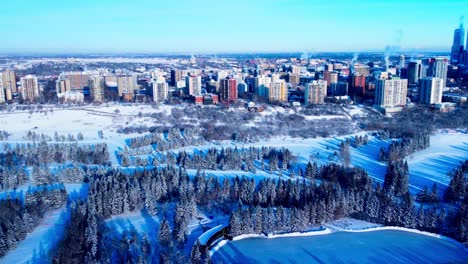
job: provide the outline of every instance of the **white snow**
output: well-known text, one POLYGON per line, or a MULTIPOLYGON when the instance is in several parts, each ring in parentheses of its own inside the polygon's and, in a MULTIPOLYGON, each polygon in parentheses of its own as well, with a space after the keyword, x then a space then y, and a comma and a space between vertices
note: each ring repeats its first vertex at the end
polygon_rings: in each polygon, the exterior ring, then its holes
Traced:
POLYGON ((223 229, 226 225, 217 225, 217 226, 210 229, 205 232, 200 236, 199 235, 198 242, 202 245, 206 245, 206 244, 211 237, 218 232, 223 229))

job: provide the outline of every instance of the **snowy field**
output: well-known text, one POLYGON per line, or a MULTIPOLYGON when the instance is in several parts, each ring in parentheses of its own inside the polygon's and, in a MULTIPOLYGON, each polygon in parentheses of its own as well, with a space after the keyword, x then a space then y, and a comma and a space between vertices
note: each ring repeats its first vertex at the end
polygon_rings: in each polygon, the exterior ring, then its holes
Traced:
MULTIPOLYGON (((112 166, 120 166, 115 153, 125 147, 125 140, 140 134, 119 134, 116 130, 129 126, 154 125, 154 119, 139 114, 163 113, 168 114, 174 109, 181 106, 160 106, 156 109, 149 105, 133 105, 111 104, 95 107, 91 106, 49 110, 41 113, 25 111, 21 112, 0 112, 0 130, 5 130, 11 134, 9 139, 0 143, 29 143, 24 138, 28 131, 46 134, 53 138, 55 132, 62 135, 82 133, 85 139, 79 143, 86 144, 104 142, 108 144, 112 166), (98 137, 98 130, 103 130, 104 140, 98 137)), ((440 195, 445 190, 450 180, 449 173, 468 157, 468 134, 464 131, 442 130, 431 136, 431 146, 408 157, 410 176, 410 191, 415 194, 425 186, 431 188, 434 182, 438 184, 440 195)), ((321 165, 331 162, 340 162, 334 153, 339 151, 339 144, 347 138, 366 134, 364 131, 354 135, 324 138, 307 138, 275 137, 257 142, 244 144, 231 141, 214 141, 201 146, 193 146, 172 150, 176 153, 183 150, 189 153, 203 152, 211 148, 235 147, 242 148, 266 146, 280 148, 288 148, 295 156, 295 169, 304 168, 308 161, 316 162, 321 165)), ((63 229, 65 208, 47 213, 40 225, 21 242, 17 248, 11 251, 4 258, 0 259, 0 263, 25 263, 41 257, 58 240, 63 229)), ((380 147, 386 148, 392 140, 381 140, 369 134, 369 144, 355 148, 351 147, 351 164, 365 169, 376 182, 383 182, 387 163, 378 161, 380 147)), ((120 233, 133 230, 155 236, 161 217, 152 217, 140 212, 115 216, 105 222, 108 226, 120 233)), ((387 241, 396 254, 403 254, 403 256, 418 258, 404 250, 392 240, 396 234, 405 238, 410 235, 396 231, 385 231, 389 233, 373 232, 375 235, 330 235, 337 239, 352 239, 373 249, 371 241, 387 241)), ((256 172, 205 170, 207 177, 217 177, 221 179, 227 177, 244 176, 258 181, 264 178, 279 178, 279 173, 262 171, 258 163, 256 172)), ((295 253, 299 256, 316 256, 318 261, 347 261, 346 257, 331 259, 332 255, 328 255, 326 245, 324 253, 310 255, 310 246, 305 246, 297 253, 294 248, 285 248, 284 257, 295 253)), ((218 256, 218 260, 240 260, 244 254, 248 256, 250 241, 246 245, 232 246, 232 252, 228 251, 222 256, 218 256)), ((189 226, 190 234, 188 244, 192 244, 207 228, 197 219, 193 219, 189 226)), ((332 230, 342 230, 366 227, 366 223, 344 220, 326 226, 332 230)), ((20 196, 31 187, 29 183, 20 186, 15 190, 11 189, 0 192, 0 198, 20 196)), ((446 250, 453 253, 453 248, 446 244, 440 245, 432 240, 426 241, 418 237, 407 237, 423 244, 426 243, 435 250, 446 250)), ((203 222, 214 226, 228 222, 227 216, 217 216, 210 220, 207 215, 199 214, 203 222)), ((354 107, 347 110, 347 116, 322 116, 322 118, 349 118, 349 116, 363 116, 365 111, 360 108, 354 107)), ((374 254, 383 250, 378 247, 386 244, 378 242, 374 247, 375 252, 366 252, 368 260, 382 260, 381 255, 374 254)), ((70 193, 79 191, 82 184, 65 184, 66 191, 70 193)), ((312 241, 310 237, 303 237, 303 242, 320 247, 320 243, 312 241)), ((413 252, 422 250, 419 244, 409 244, 414 247, 413 252)), ((283 171, 282 179, 290 179, 290 174, 283 171)), ((354 246, 342 249, 346 252, 355 250, 354 246)), ((334 240, 327 238, 321 243, 325 245, 334 240)), ((390 257, 388 260, 398 263, 403 261, 390 257)), ((272 252, 279 250, 281 243, 273 247, 272 252)), ((196 170, 187 170, 189 175, 195 175, 196 170)), ((276 261, 285 262, 289 259, 271 259, 276 261)), ((305 118, 314 119, 319 117, 311 116, 305 118)), ((272 111, 283 111, 276 108, 272 111)), ((420 261, 427 260, 422 256, 420 261)))

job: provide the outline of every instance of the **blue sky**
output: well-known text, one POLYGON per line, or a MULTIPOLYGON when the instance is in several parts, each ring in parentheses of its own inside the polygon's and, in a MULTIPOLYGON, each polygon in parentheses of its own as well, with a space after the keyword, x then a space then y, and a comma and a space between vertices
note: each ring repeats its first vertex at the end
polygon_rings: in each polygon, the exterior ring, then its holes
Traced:
POLYGON ((426 49, 449 50, 453 40, 453 30, 459 25, 459 19, 468 8, 467 0, 398 0, 388 1, 348 0, 344 1, 322 0, 223 0, 79 0, 6 0, 1 3, 0 27, 3 35, 0 41, 0 52, 162 52, 204 53, 225 52, 280 52, 349 51, 382 50, 389 45, 400 45, 404 50, 426 49))

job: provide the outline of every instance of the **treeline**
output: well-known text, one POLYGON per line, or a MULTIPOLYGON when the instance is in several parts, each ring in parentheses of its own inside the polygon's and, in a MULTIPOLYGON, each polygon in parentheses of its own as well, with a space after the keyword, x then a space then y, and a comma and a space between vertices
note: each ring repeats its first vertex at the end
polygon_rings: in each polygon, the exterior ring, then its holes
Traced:
POLYGON ((449 201, 458 201, 462 199, 467 193, 468 195, 468 178, 465 176, 468 172, 468 160, 466 160, 457 168, 456 168, 453 174, 446 192, 444 198, 449 201))
POLYGON ((16 248, 19 243, 27 237, 25 236, 35 228, 48 210, 58 209, 64 204, 67 199, 67 194, 63 186, 60 188, 50 190, 46 188, 39 187, 39 190, 28 191, 23 201, 18 198, 13 199, 9 198, 0 201, 0 257, 4 256, 9 250, 16 248))
MULTIPOLYGON (((206 177, 202 170, 190 179, 183 168, 178 169, 170 165, 160 169, 134 171, 130 176, 117 170, 94 171, 88 175, 89 183, 88 199, 75 205, 70 225, 64 240, 56 251, 54 263, 105 263, 109 262, 140 263, 187 263, 189 256, 184 256, 182 249, 187 244, 188 223, 195 215, 195 210, 224 212, 231 215, 231 223, 230 232, 232 236, 249 233, 272 233, 298 231, 342 217, 349 216, 386 225, 400 226, 444 234, 466 242, 466 231, 464 231, 464 213, 468 207, 460 207, 445 208, 436 203, 416 206, 408 190, 408 171, 407 164, 401 160, 388 167, 383 186, 375 185, 363 169, 351 168, 332 163, 319 167, 314 163, 309 163, 303 173, 304 177, 296 180, 268 179, 261 180, 256 184, 253 179, 236 177, 232 179, 226 178, 221 181, 214 177, 206 177), (157 231, 159 239, 157 243, 134 233, 118 239, 110 237, 112 232, 105 226, 104 221, 114 215, 137 211, 141 211, 151 215, 168 215, 160 209, 170 204, 175 205, 171 220, 164 217, 157 231)), ((200 260, 209 260, 207 254, 196 249, 191 257, 200 260)))
POLYGON ((398 160, 403 159, 412 154, 418 151, 426 149, 430 146, 430 133, 417 133, 411 136, 404 137, 400 140, 396 140, 391 143, 387 150, 380 148, 378 160, 383 161, 394 162, 398 160))
POLYGON ((189 127, 184 129, 175 128, 171 128, 163 133, 163 136, 161 133, 155 132, 149 134, 128 139, 128 144, 130 148, 138 148, 151 145, 156 145, 156 149, 159 151, 165 151, 171 149, 188 146, 199 145, 205 141, 201 138, 199 129, 189 127), (167 136, 163 137, 164 133, 167 136))
POLYGON ((15 188, 22 184, 26 183, 28 180, 28 176, 25 170, 24 166, 17 166, 9 167, 0 165, 0 191, 15 188))
POLYGON ((11 167, 19 164, 23 164, 29 166, 36 166, 45 165, 54 162, 61 163, 70 162, 74 162, 86 164, 106 164, 109 160, 109 156, 107 144, 103 143, 98 143, 90 145, 86 145, 75 143, 47 143, 46 141, 42 141, 38 143, 19 144, 14 146, 6 144, 4 147, 4 152, 0 154, 0 163, 4 166, 11 167))
POLYGON ((264 147, 258 148, 253 147, 240 149, 236 148, 220 148, 222 149, 212 148, 208 149, 206 153, 194 153, 189 155, 184 151, 179 152, 176 161, 178 166, 188 169, 199 169, 222 170, 238 170, 255 172, 254 162, 258 160, 261 164, 261 168, 264 169, 268 160, 268 167, 270 171, 275 171, 279 169, 286 170, 291 167, 291 162, 293 161, 294 157, 290 150, 285 148, 264 147))
POLYGON ((156 166, 162 164, 177 165, 186 169, 224 170, 238 170, 256 172, 255 162, 258 161, 262 170, 274 171, 281 170, 289 170, 293 164, 295 157, 289 149, 285 148, 263 147, 259 148, 251 147, 238 149, 237 147, 233 148, 227 148, 210 148, 205 153, 201 152, 196 152, 189 154, 185 151, 180 151, 177 155, 171 152, 167 153, 158 153, 151 161, 146 157, 131 157, 130 150, 125 150, 117 154, 121 162, 122 166, 126 167, 134 165, 139 166, 145 166, 152 165, 156 166))

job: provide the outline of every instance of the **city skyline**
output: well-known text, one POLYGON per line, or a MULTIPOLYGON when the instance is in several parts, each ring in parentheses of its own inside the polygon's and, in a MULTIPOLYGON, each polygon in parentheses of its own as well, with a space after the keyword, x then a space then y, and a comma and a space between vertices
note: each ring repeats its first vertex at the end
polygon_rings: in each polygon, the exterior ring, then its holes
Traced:
POLYGON ((404 1, 385 1, 377 3, 370 1, 339 1, 332 3, 321 1, 258 1, 254 2, 238 1, 234 4, 215 1, 178 1, 177 5, 161 1, 151 1, 145 0, 133 2, 115 0, 70 2, 21 0, 2 3, 6 11, 0 19, 0 24, 4 32, 0 53, 7 54, 30 53, 191 53, 215 53, 298 52, 308 53, 321 52, 370 52, 381 51, 391 46, 394 52, 429 51, 451 51, 453 31, 460 23, 460 10, 468 10, 468 2, 455 0, 445 3, 419 0, 408 3, 404 1))

